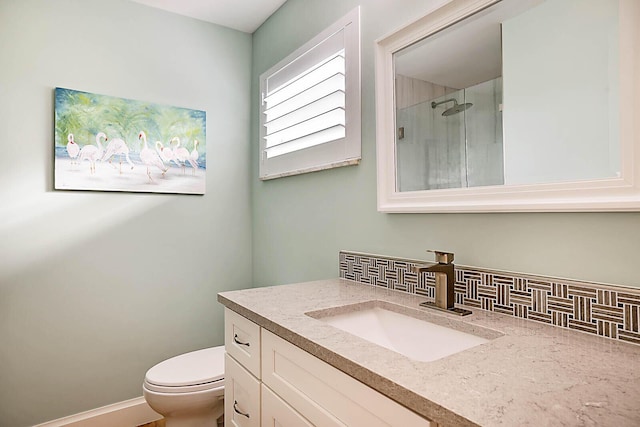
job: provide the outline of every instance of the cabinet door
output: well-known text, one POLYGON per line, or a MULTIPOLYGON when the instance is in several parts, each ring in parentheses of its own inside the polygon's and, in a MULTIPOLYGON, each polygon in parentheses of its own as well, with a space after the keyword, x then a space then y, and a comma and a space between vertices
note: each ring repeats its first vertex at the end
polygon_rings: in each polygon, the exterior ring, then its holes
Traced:
POLYGON ((227 354, 225 354, 225 425, 228 427, 260 427, 260 385, 259 381, 227 354))
POLYGON ((225 307, 225 350, 229 354, 257 378, 261 379, 260 365, 261 329, 258 325, 225 307))
POLYGON ((261 393, 262 399, 262 404, 261 427, 315 427, 297 412, 283 400, 263 384, 261 393))
POLYGON ((380 427, 399 426, 426 427, 432 425, 429 421, 367 386, 308 353, 263 329, 262 336, 262 382, 271 389, 312 424, 318 426, 380 427))

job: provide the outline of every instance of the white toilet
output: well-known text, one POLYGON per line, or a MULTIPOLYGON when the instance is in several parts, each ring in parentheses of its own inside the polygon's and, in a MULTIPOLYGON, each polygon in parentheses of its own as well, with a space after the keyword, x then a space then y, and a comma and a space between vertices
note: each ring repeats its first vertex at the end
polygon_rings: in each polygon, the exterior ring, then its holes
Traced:
POLYGON ((217 426, 217 419, 222 416, 224 409, 224 345, 179 355, 159 363, 147 371, 143 385, 143 394, 149 406, 157 412, 165 417, 167 427, 194 427, 217 426))

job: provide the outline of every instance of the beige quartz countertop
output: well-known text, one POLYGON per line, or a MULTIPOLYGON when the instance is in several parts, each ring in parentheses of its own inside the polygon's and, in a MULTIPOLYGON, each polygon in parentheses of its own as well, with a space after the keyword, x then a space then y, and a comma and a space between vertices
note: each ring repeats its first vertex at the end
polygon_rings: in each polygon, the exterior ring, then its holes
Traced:
POLYGON ((223 292, 217 296, 220 303, 420 414, 444 426, 640 426, 640 346, 472 308, 473 314, 462 318, 417 306, 426 298, 341 279, 223 292), (418 362, 340 330, 304 313, 360 303, 369 301, 383 301, 405 307, 408 312, 414 312, 449 326, 472 328, 495 331, 499 337, 479 346, 430 362, 418 362))

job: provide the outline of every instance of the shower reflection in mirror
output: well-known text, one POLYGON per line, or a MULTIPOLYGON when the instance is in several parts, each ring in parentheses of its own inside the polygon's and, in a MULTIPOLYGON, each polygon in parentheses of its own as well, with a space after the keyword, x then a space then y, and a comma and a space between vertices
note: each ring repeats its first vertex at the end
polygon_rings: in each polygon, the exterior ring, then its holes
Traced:
POLYGON ((460 90, 440 86, 404 76, 396 76, 397 101, 396 120, 397 126, 404 128, 404 138, 397 143, 398 181, 399 191, 406 191, 498 185, 504 184, 503 169, 502 119, 500 109, 502 98, 501 76, 460 90), (417 93, 424 93, 424 101, 414 99, 417 93), (402 94, 414 93, 413 99, 403 99, 402 94), (407 89, 405 85, 413 86, 413 90, 407 89), (423 91, 414 89, 423 85, 423 91))
POLYGON ((393 53, 395 76, 395 124, 397 128, 395 146, 396 190, 400 192, 490 186, 534 184, 603 179, 619 176, 620 168, 618 70, 618 2, 597 0, 505 0, 393 53), (559 99, 579 99, 569 111, 559 99))

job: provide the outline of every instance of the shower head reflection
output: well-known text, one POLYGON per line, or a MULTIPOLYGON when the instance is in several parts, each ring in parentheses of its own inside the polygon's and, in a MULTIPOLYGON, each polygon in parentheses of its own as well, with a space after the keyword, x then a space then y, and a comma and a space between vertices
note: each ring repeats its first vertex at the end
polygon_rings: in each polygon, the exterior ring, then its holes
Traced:
POLYGON ((472 107, 473 103, 468 103, 458 104, 456 99, 451 98, 451 99, 444 100, 439 102, 432 102, 431 105, 434 110, 438 105, 453 101, 454 105, 443 112, 441 116, 449 116, 454 115, 466 110, 471 107, 472 107))

